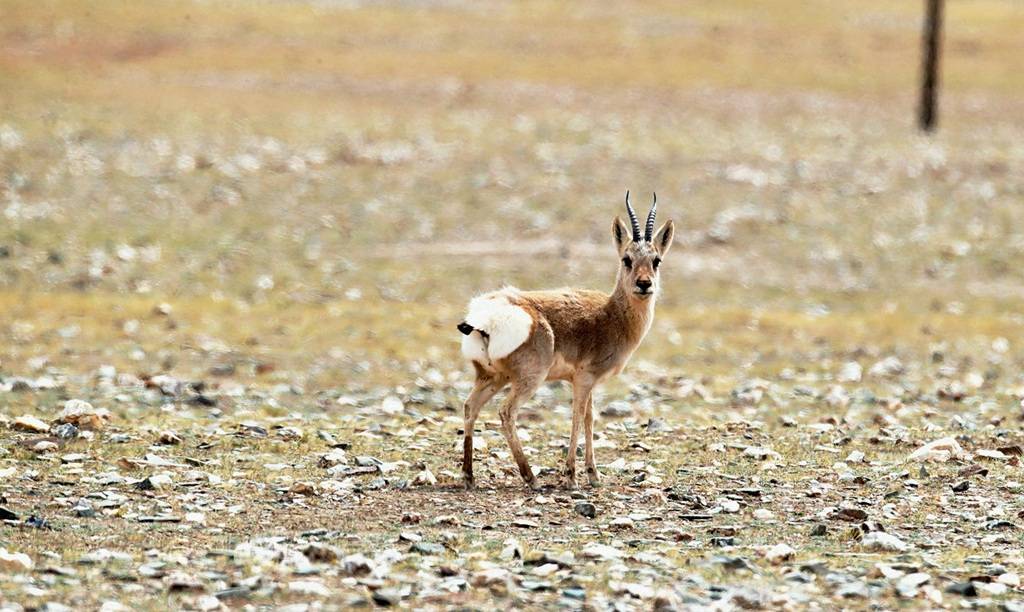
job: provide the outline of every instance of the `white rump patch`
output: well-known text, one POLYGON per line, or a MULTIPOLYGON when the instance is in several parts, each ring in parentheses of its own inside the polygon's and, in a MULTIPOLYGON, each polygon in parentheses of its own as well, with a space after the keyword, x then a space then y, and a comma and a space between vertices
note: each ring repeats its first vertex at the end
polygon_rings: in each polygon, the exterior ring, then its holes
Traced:
POLYGON ((465 321, 474 328, 486 332, 490 337, 485 340, 478 330, 462 338, 462 352, 465 358, 487 365, 494 360, 506 357, 527 341, 533 325, 533 319, 524 309, 511 303, 510 298, 518 294, 518 290, 513 287, 506 287, 501 290, 481 295, 470 301, 465 321))

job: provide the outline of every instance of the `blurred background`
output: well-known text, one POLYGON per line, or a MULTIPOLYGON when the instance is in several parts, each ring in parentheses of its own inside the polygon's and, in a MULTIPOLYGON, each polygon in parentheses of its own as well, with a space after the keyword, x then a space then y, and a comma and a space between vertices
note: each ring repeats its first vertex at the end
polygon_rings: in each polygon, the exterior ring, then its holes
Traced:
MULTIPOLYGON (((674 218, 681 230, 665 268, 655 341, 641 348, 641 367, 697 373, 778 373, 781 361, 822 369, 859 350, 882 351, 889 345, 928 355, 938 328, 970 340, 1020 332, 1024 273, 1024 36, 1024 5, 1015 0, 947 1, 938 133, 925 137, 915 129, 923 1, 642 2, 270 1, 79 2, 72 0, 4 0, 0 17, 0 369, 20 373, 55 365, 84 372, 106 362, 138 372, 197 373, 224 366, 239 376, 280 376, 314 386, 363 380, 394 381, 428 368, 458 369, 455 325, 469 296, 508 283, 527 288, 573 285, 611 289, 616 263, 608 228, 629 188, 644 215, 652 191, 658 191, 660 219, 674 218)), ((962 348, 965 355, 990 349, 986 341, 962 348)))

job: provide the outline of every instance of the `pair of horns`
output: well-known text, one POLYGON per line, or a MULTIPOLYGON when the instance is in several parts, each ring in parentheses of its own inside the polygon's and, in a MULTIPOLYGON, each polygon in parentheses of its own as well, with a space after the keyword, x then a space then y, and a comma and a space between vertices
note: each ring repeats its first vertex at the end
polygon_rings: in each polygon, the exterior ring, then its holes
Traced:
MULTIPOLYGON (((640 226, 636 214, 629 201, 629 191, 627 190, 625 198, 625 202, 632 228, 633 237, 632 238, 635 243, 641 241, 640 226)), ((655 192, 653 200, 653 203, 648 215, 646 224, 645 233, 642 239, 647 242, 651 242, 654 230, 657 204, 657 197, 655 192)))

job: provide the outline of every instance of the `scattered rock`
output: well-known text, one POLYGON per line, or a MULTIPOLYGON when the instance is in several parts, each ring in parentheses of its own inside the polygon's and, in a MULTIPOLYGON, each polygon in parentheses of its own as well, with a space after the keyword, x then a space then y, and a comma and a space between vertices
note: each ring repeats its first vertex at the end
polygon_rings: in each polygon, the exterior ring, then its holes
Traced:
POLYGON ((928 443, 914 451, 907 459, 908 461, 927 462, 925 461, 938 462, 945 462, 951 459, 961 459, 965 457, 966 453, 959 443, 953 437, 946 437, 928 443))
POLYGON ((896 585, 897 593, 904 598, 913 598, 917 596, 919 587, 928 582, 931 578, 929 574, 921 572, 915 572, 906 575, 899 579, 896 585))
POLYGON ((779 564, 785 561, 792 560, 796 553, 796 550, 787 544, 783 543, 779 543, 768 550, 765 555, 766 560, 773 564, 779 564))
POLYGON ((579 553, 585 558, 592 558, 605 560, 622 558, 623 554, 622 551, 614 547, 603 544, 592 542, 584 547, 579 553))
POLYGON ((72 424, 83 430, 98 430, 103 428, 110 419, 111 415, 107 409, 96 409, 88 402, 76 399, 72 399, 65 402, 59 421, 66 424, 72 424))
POLYGON ((597 515, 597 508, 593 503, 587 502, 579 502, 574 505, 574 511, 578 514, 584 517, 594 519, 597 515))
POLYGON ((331 593, 330 589, 322 582, 311 580, 298 580, 287 583, 287 590, 292 593, 303 595, 311 595, 321 597, 328 597, 331 593))
POLYGON ((905 552, 909 550, 909 546, 896 536, 882 531, 873 531, 863 536, 861 543, 866 550, 888 552, 905 552))
POLYGON ((12 427, 17 430, 39 433, 44 433, 49 432, 50 426, 39 418, 31 415, 22 415, 14 419, 12 423, 12 427))
POLYGON ((836 377, 837 382, 860 382, 862 378, 863 370, 862 366, 857 362, 850 361, 844 364, 841 368, 836 377))
POLYGON ((965 581, 963 582, 956 582, 949 585, 945 590, 947 593, 954 594, 966 597, 975 597, 979 594, 973 582, 969 581, 965 581))
POLYGON ((844 507, 835 511, 829 518, 851 522, 860 522, 866 520, 868 517, 868 513, 862 509, 849 507, 844 507))
POLYGON ((162 445, 177 445, 181 444, 182 440, 178 434, 172 431, 164 430, 158 436, 157 442, 162 445))
POLYGON ((633 408, 629 403, 619 400, 608 402, 605 407, 601 409, 600 414, 606 417, 625 417, 633 414, 633 408))
POLYGON ((896 356, 889 356, 873 364, 869 370, 869 375, 873 377, 894 377, 901 374, 906 370, 903 364, 896 356))
POLYGON ((23 553, 13 552, 9 551, 5 548, 0 547, 0 571, 11 573, 18 573, 31 571, 34 566, 32 559, 27 555, 23 553))

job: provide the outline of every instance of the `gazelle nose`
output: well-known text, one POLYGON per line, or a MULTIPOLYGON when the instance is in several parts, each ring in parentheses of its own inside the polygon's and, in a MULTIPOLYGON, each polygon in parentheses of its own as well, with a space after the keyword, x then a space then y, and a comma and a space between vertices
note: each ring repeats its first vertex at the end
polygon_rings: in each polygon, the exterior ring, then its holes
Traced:
POLYGON ((652 281, 648 279, 636 279, 636 286, 640 289, 645 291, 649 290, 652 285, 652 281))

